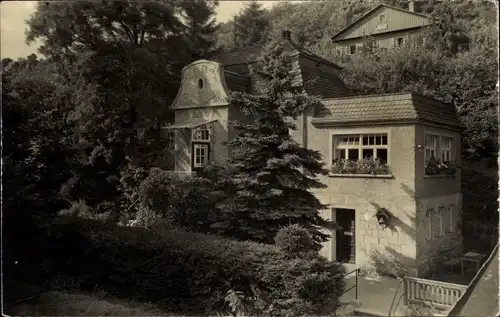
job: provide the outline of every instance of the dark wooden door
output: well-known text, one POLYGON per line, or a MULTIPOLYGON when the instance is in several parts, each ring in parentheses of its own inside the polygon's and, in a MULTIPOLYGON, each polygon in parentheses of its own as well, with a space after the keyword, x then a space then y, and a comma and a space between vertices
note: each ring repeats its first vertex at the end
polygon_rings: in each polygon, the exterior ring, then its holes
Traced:
POLYGON ((355 263, 355 256, 356 252, 355 245, 355 211, 350 209, 336 209, 336 220, 337 224, 342 228, 336 232, 336 256, 338 262, 355 263))

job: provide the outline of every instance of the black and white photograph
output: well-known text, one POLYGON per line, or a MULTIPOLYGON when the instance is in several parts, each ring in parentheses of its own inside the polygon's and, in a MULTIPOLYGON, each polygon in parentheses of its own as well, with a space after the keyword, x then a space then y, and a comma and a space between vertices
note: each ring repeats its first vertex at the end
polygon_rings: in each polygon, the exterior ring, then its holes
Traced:
POLYGON ((316 0, 306 1, 154 0, 71 0, 62 1, 4 1, 0 3, 1 81, 1 309, 4 316, 230 316, 234 317, 353 316, 377 317, 410 316, 499 316, 499 38, 499 3, 495 0, 316 0))

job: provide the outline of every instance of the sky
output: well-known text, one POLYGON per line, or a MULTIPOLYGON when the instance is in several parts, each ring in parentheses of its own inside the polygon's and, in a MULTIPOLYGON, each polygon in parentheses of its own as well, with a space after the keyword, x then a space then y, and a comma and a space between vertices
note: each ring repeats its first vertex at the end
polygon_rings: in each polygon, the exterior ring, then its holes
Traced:
MULTIPOLYGON (((0 41, 1 55, 2 59, 8 57, 15 59, 21 57, 25 57, 33 53, 37 54, 37 49, 40 45, 39 42, 28 46, 25 42, 25 36, 24 34, 26 27, 25 21, 34 13, 36 5, 36 1, 4 1, 0 3, 0 41)), ((245 1, 221 1, 217 10, 216 18, 218 22, 226 22, 236 14, 244 7, 245 1)), ((270 8, 280 1, 258 1, 266 8, 270 8)))

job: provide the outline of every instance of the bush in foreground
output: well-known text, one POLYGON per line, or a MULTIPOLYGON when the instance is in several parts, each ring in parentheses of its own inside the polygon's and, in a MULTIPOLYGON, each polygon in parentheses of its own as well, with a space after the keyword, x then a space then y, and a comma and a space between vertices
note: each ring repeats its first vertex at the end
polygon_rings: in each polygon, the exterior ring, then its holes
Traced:
POLYGON ((53 226, 51 246, 56 246, 48 253, 53 263, 52 270, 68 276, 79 276, 82 290, 91 291, 97 285, 112 296, 159 303, 177 303, 209 311, 221 309, 227 292, 232 289, 241 292, 256 305, 253 314, 276 315, 318 314, 336 305, 344 286, 342 267, 319 257, 305 259, 295 258, 275 246, 246 242, 238 242, 205 235, 176 231, 147 231, 141 228, 123 227, 87 220, 68 219, 53 226))
POLYGON ((301 226, 297 224, 284 227, 280 229, 275 237, 275 243, 278 247, 287 252, 292 254, 296 254, 309 252, 314 249, 314 242, 308 230, 301 226))
POLYGON ((153 227, 157 224, 175 228, 182 228, 186 231, 204 233, 209 231, 211 223, 213 222, 215 205, 211 200, 210 194, 211 189, 208 182, 202 178, 182 175, 163 170, 159 168, 154 168, 149 171, 148 176, 141 182, 139 187, 136 220, 145 227, 153 227))

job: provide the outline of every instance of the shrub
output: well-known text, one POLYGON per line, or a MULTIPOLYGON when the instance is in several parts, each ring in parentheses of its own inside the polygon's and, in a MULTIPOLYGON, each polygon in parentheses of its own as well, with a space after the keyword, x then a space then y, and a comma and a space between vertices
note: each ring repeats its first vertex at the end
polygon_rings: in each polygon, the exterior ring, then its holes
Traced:
POLYGON ((152 226, 155 224, 160 224, 195 232, 207 232, 212 222, 215 206, 211 199, 210 193, 211 189, 210 183, 202 178, 187 176, 162 170, 158 168, 153 168, 139 186, 138 201, 139 208, 136 217, 137 222, 146 227, 152 226))
POLYGON ((58 215, 63 216, 68 216, 99 220, 108 220, 111 216, 111 212, 100 212, 94 208, 88 206, 86 202, 80 199, 79 201, 73 201, 69 209, 64 209, 58 212, 58 215))
POLYGON ((278 247, 287 252, 292 254, 297 253, 303 253, 307 252, 314 251, 314 242, 312 238, 307 229, 299 225, 289 225, 279 230, 275 238, 275 242, 278 247))
POLYGON ((222 239, 214 236, 177 231, 148 231, 142 228, 124 227, 87 220, 69 218, 51 227, 53 249, 46 252, 53 262, 52 271, 80 278, 80 285, 84 291, 92 291, 97 283, 106 292, 114 296, 164 304, 181 303, 189 307, 199 307, 207 310, 220 309, 229 289, 243 293, 263 315, 275 315, 316 314, 336 303, 343 290, 343 268, 320 257, 304 259, 291 257, 276 246, 222 239))

